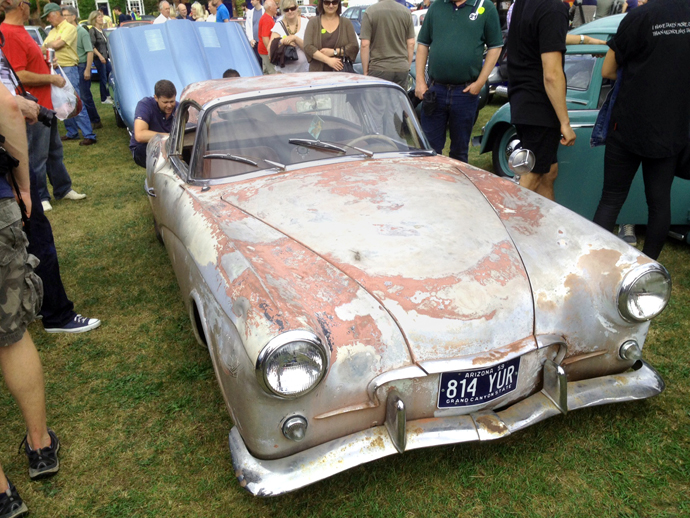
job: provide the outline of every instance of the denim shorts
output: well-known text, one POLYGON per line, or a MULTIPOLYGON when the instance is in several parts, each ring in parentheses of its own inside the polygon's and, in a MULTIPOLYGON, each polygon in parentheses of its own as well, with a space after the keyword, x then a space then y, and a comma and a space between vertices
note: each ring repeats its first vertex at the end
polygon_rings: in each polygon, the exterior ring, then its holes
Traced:
MULTIPOLYGON (((0 229, 0 347, 10 345, 19 341, 23 336, 29 323, 33 321, 40 310, 43 296, 43 290, 42 281, 34 271, 40 262, 35 256, 28 254, 26 249, 28 241, 22 229, 21 218, 0 229)), ((7 200, 0 200, 0 209, 5 208, 7 200)), ((14 200, 10 198, 9 202, 16 204, 14 200)))

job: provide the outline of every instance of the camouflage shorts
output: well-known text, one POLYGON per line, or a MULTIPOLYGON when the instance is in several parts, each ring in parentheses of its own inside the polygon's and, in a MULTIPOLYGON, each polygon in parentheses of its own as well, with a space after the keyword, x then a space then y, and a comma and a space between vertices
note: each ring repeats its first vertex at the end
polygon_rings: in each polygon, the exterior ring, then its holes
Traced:
POLYGON ((40 262, 35 256, 28 254, 26 249, 28 242, 22 228, 21 219, 0 229, 0 347, 10 345, 20 340, 24 334, 29 323, 33 321, 40 310, 43 296, 43 290, 42 281, 34 271, 40 262))

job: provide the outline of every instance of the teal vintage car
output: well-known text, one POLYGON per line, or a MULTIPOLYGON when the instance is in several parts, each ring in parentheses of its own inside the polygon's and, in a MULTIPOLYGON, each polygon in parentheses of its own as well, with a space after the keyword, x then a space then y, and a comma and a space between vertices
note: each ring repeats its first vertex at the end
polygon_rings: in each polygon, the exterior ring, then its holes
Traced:
MULTIPOLYGON (((599 109, 612 86, 612 81, 602 78, 601 69, 608 47, 603 45, 569 45, 565 57, 565 69, 567 81, 567 103, 571 124, 578 138, 572 147, 560 146, 558 154, 559 175, 555 185, 556 202, 591 220, 596 210, 602 190, 603 183, 605 146, 591 148, 590 138, 599 109)), ((507 102, 494 115, 483 129, 480 153, 492 152, 494 174, 501 176, 514 176, 508 167, 508 159, 512 151, 521 146, 514 127, 510 121, 510 106, 507 102)), ((685 228, 673 228, 675 236, 690 242, 690 181, 675 178, 672 192, 672 225, 685 228)), ((648 214, 641 172, 635 178, 627 200, 620 213, 618 224, 647 224, 648 214)), ((624 14, 607 17, 588 23, 572 31, 573 34, 582 34, 605 40, 615 33, 624 14)))

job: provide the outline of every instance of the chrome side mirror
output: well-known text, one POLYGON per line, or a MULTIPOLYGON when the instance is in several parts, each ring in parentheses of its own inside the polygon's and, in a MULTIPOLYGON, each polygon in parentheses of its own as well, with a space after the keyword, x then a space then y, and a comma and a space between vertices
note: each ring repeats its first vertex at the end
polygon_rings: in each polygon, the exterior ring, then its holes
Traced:
POLYGON ((536 159, 534 154, 531 150, 523 149, 517 149, 511 153, 508 161, 510 170, 514 173, 517 181, 522 174, 531 172, 535 165, 536 159))

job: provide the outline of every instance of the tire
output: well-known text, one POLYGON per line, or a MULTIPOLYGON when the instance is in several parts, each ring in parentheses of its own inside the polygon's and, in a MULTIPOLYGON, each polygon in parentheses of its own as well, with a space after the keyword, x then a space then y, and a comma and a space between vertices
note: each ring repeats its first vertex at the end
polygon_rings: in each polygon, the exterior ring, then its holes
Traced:
POLYGON ((501 177, 514 178, 514 173, 509 169, 508 160, 511 153, 516 149, 521 148, 514 125, 504 125, 494 139, 492 150, 492 158, 494 174, 501 177))
POLYGON ((115 122, 117 127, 122 128, 126 128, 126 124, 125 123, 121 117, 116 107, 114 106, 113 105, 113 109, 115 116, 115 122))

